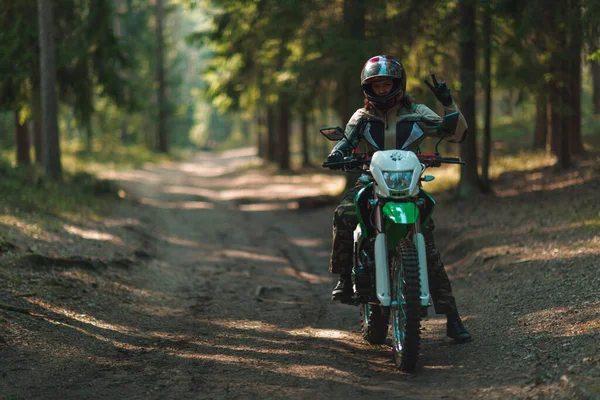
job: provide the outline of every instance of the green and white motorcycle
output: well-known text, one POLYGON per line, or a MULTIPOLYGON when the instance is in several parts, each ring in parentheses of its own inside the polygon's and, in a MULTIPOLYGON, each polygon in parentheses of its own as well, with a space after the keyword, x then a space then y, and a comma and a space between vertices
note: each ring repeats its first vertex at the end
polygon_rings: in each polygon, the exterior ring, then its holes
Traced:
MULTIPOLYGON (((355 197, 358 224, 354 232, 354 250, 352 276, 354 295, 349 303, 360 306, 362 335, 369 343, 382 344, 386 340, 391 318, 393 352, 397 368, 406 372, 414 371, 418 360, 420 341, 420 323, 432 303, 429 291, 425 241, 421 229, 431 216, 436 203, 432 196, 421 188, 421 181, 432 181, 435 177, 423 174, 428 167, 439 167, 443 163, 464 164, 459 158, 440 157, 436 147, 435 155, 427 155, 401 149, 376 151, 371 156, 354 149, 352 155, 339 162, 324 163, 323 167, 343 168, 347 171, 361 171, 361 179, 365 185, 355 197)), ((447 115, 437 128, 441 135, 455 130, 458 113, 447 115)), ((322 135, 333 141, 348 140, 341 127, 321 128, 322 135)))

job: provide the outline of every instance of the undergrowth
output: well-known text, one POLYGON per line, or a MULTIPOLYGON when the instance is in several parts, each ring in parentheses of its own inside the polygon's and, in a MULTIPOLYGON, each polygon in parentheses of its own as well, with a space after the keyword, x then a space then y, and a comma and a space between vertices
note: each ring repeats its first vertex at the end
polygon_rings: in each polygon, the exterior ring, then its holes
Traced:
POLYGON ((173 155, 156 154, 141 146, 119 148, 88 153, 81 150, 78 146, 65 144, 62 149, 61 160, 63 171, 62 182, 53 181, 44 177, 42 167, 33 165, 25 167, 14 166, 14 151, 6 151, 0 154, 0 222, 7 223, 15 218, 29 220, 51 217, 87 218, 96 219, 102 215, 108 205, 107 200, 119 199, 119 187, 113 182, 97 178, 97 174, 104 171, 142 167, 147 162, 162 162, 175 159, 183 159, 188 155, 183 152, 177 152, 173 155))

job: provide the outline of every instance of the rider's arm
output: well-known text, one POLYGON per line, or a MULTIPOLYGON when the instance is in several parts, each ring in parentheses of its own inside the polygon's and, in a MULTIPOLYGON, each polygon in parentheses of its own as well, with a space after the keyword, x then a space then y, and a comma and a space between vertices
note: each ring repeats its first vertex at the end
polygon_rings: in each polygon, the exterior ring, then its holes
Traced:
MULTIPOLYGON (((425 134, 429 136, 440 136, 435 126, 442 122, 443 118, 438 115, 433 111, 423 104, 416 105, 415 113, 423 117, 428 122, 419 123, 425 134)), ((453 135, 445 138, 447 141, 455 143, 461 143, 467 138, 467 124, 465 119, 455 102, 444 108, 445 115, 454 112, 459 112, 459 117, 456 129, 453 135)))
POLYGON ((344 140, 340 140, 334 147, 330 153, 331 154, 336 152, 340 153, 344 157, 350 155, 352 149, 357 147, 362 138, 362 131, 363 125, 361 116, 363 116, 362 109, 358 109, 350 119, 346 126, 345 134, 349 141, 344 140))

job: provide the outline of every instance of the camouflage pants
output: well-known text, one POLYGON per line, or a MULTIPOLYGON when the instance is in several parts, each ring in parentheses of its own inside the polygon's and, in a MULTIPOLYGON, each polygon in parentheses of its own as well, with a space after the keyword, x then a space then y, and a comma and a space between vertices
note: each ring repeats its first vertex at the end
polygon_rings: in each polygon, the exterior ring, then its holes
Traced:
MULTIPOLYGON (((330 264, 330 272, 336 274, 350 274, 352 269, 353 245, 353 233, 358 221, 355 208, 354 200, 363 185, 357 185, 346 193, 334 213, 333 222, 333 243, 330 264)), ((435 244, 433 233, 435 226, 431 220, 423 229, 423 234, 425 239, 428 264, 429 286, 436 313, 441 314, 446 314, 450 312, 457 312, 456 302, 452 292, 451 285, 439 252, 435 244)))

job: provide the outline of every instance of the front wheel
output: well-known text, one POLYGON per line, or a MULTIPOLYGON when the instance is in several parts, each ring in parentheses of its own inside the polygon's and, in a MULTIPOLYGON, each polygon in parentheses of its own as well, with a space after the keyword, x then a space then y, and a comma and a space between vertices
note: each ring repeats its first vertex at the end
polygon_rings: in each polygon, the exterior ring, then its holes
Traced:
POLYGON ((397 368, 405 372, 411 372, 415 369, 419 353, 421 312, 420 297, 420 281, 418 255, 417 250, 413 243, 407 239, 402 239, 397 244, 391 258, 392 301, 391 314, 392 336, 394 356, 397 368))
POLYGON ((361 333, 363 338, 371 344, 384 344, 387 336, 389 324, 389 313, 379 305, 367 304, 360 304, 361 324, 361 333))

